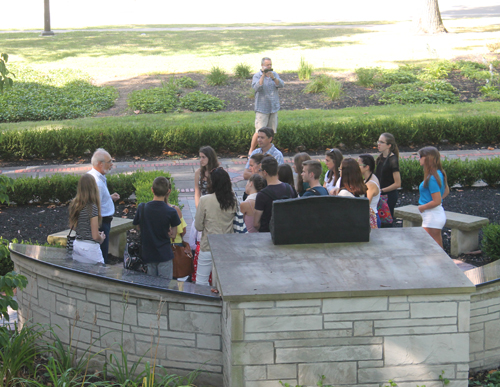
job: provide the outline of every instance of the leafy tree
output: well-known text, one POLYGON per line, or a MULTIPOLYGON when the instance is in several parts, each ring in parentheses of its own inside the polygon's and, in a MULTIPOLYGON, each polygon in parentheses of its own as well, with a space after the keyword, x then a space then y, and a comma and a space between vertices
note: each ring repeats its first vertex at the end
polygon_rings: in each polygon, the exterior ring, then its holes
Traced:
POLYGON ((0 93, 3 93, 4 89, 8 89, 12 87, 13 86, 13 82, 12 78, 6 76, 10 74, 15 75, 11 73, 10 73, 6 66, 6 64, 8 61, 8 54, 4 53, 0 53, 0 93))

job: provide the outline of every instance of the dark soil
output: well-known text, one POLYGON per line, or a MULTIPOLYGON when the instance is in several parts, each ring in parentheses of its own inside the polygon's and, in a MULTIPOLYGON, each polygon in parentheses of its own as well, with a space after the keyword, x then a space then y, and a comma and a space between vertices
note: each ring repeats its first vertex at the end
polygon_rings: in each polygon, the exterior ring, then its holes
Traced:
MULTIPOLYGON (((55 206, 47 203, 38 205, 12 206, 0 206, 0 235, 4 238, 10 240, 14 238, 44 244, 48 235, 68 228, 68 206, 55 206)), ((492 222, 500 223, 500 188, 482 187, 484 188, 452 189, 450 194, 444 201, 445 210, 486 217, 492 222)), ((472 254, 464 254, 458 258, 463 261, 480 267, 490 262, 489 258, 479 251, 472 254)), ((122 202, 116 208, 115 216, 133 219, 135 212, 135 204, 122 202)), ((396 206, 402 206, 410 204, 418 204, 418 191, 412 192, 401 192, 396 206)), ((451 233, 449 229, 443 229, 443 240, 446 253, 450 253, 450 239, 451 233)), ((402 227, 402 220, 395 224, 396 227, 402 227)))

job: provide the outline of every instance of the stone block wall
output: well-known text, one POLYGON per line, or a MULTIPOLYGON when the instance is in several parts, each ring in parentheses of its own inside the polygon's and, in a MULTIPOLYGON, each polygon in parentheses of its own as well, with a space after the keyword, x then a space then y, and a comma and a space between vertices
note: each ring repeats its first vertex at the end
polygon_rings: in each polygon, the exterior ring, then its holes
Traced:
POLYGON ((224 376, 224 387, 279 387, 278 381, 287 382, 291 385, 315 386, 322 374, 326 376, 325 383, 337 386, 367 386, 377 387, 391 379, 397 382, 399 387, 413 387, 424 384, 428 387, 443 387, 438 378, 442 371, 453 387, 466 387, 468 383, 470 295, 445 295, 413 296, 395 296, 243 302, 224 302, 222 330, 224 347, 228 349, 223 351, 224 376))
POLYGON ((119 283, 55 268, 29 260, 15 258, 16 270, 28 278, 28 287, 18 293, 20 323, 32 322, 51 325, 64 344, 71 342, 78 350, 78 357, 94 343, 90 352, 95 353, 103 350, 102 354, 93 358, 90 370, 101 370, 105 361, 111 353, 119 354, 123 334, 123 345, 130 361, 137 361, 145 353, 144 360, 150 360, 157 353, 157 364, 164 366, 171 373, 183 375, 199 368, 210 372, 201 374, 197 382, 203 385, 222 386, 221 300, 197 298, 167 291, 155 290, 119 283))
POLYGON ((500 363, 500 285, 497 281, 496 283, 480 286, 471 297, 470 316, 470 369, 475 371, 485 369, 497 368, 500 363))

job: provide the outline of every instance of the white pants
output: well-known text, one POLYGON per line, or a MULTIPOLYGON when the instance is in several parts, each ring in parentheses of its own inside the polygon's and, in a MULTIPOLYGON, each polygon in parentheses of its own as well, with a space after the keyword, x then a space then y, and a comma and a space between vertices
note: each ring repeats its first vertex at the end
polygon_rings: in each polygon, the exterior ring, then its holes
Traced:
POLYGON ((212 255, 210 251, 205 251, 207 252, 199 251, 198 262, 196 274, 196 284, 209 286, 209 277, 212 270, 212 255))
POLYGON ((440 205, 434 208, 426 210, 421 214, 422 218, 422 227, 436 229, 442 229, 446 222, 446 215, 442 205, 440 205))
POLYGON ((104 264, 104 261, 101 249, 99 243, 93 241, 89 241, 75 240, 73 244, 73 251, 72 258, 76 261, 83 263, 88 263, 93 264, 100 263, 104 264))
POLYGON ((256 112, 255 126, 256 132, 261 128, 263 127, 267 127, 272 128, 275 134, 277 133, 278 119, 278 112, 274 113, 266 114, 258 112, 256 112))

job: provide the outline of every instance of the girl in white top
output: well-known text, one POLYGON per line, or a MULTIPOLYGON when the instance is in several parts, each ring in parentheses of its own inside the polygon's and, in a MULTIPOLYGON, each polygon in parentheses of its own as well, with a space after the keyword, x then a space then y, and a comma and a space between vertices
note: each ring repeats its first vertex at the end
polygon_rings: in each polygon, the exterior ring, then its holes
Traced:
POLYGON ((102 220, 101 213, 100 197, 95 178, 89 174, 85 174, 79 179, 76 197, 72 201, 69 207, 70 226, 76 229, 76 239, 73 245, 73 259, 83 263, 104 263, 103 255, 100 249, 100 245, 105 239, 105 233, 99 231, 99 227, 102 220))
POLYGON ((363 177, 365 183, 367 187, 367 192, 366 196, 370 201, 370 209, 371 207, 370 216, 371 216, 370 223, 373 228, 380 228, 380 219, 378 215, 378 210, 377 208, 381 193, 380 192, 380 184, 378 179, 374 173, 375 167, 375 161, 372 155, 368 154, 363 154, 358 157, 358 161, 359 167, 363 177))
POLYGON ((266 183, 265 179, 259 174, 253 174, 249 179, 245 188, 245 193, 248 195, 245 201, 240 204, 240 211, 243 213, 244 217, 245 224, 249 233, 257 233, 258 231, 253 224, 255 208, 255 200, 258 192, 264 188, 266 183))
POLYGON ((328 170, 325 176, 323 187, 326 188, 330 195, 334 195, 339 191, 340 185, 340 168, 343 158, 343 156, 340 150, 336 148, 334 148, 327 151, 325 157, 325 163, 328 169, 328 170))
POLYGON ((365 197, 367 190, 366 184, 365 184, 358 164, 356 160, 351 158, 342 160, 340 171, 341 179, 340 190, 337 196, 356 197, 365 197))

